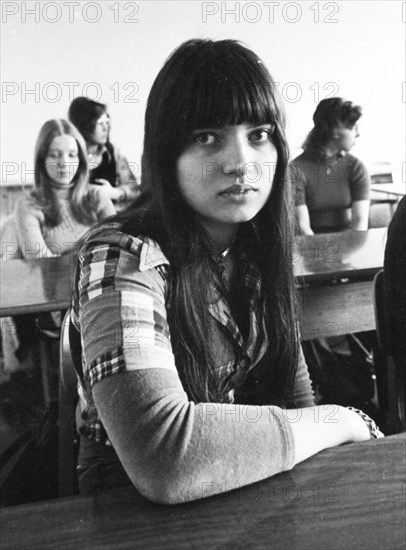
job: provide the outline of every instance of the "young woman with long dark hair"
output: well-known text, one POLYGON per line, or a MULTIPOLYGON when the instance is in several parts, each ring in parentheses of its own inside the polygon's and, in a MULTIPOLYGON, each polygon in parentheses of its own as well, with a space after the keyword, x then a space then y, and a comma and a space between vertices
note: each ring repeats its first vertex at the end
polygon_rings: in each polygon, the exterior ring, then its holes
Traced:
POLYGON ((205 482, 223 491, 256 481, 287 469, 327 447, 371 438, 370 431, 356 412, 339 407, 315 408, 312 389, 299 340, 290 244, 292 239, 290 186, 286 174, 288 151, 284 133, 284 113, 273 82, 265 66, 254 53, 234 40, 190 40, 181 45, 168 59, 153 84, 146 108, 141 199, 121 216, 90 231, 80 250, 72 313, 71 338, 81 383, 81 444, 78 469, 82 493, 87 494, 132 482, 141 494, 160 503, 176 503, 205 497, 205 482), (334 420, 329 424, 327 415, 333 413, 334 420))
POLYGON ((133 201, 139 194, 139 182, 125 157, 121 154, 120 150, 111 143, 110 138, 111 119, 105 104, 81 96, 76 98, 71 102, 68 113, 69 119, 79 130, 86 142, 89 164, 89 183, 103 186, 109 197, 116 203, 133 201))

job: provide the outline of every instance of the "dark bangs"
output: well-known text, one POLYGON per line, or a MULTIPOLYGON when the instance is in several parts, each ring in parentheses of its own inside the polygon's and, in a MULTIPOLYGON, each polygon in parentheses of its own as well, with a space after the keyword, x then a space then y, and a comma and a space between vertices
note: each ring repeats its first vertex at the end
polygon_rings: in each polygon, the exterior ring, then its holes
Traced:
POLYGON ((200 128, 214 128, 226 125, 234 125, 246 123, 256 125, 267 124, 284 125, 283 109, 279 97, 275 97, 275 89, 271 76, 262 61, 252 52, 240 44, 230 40, 226 40, 217 42, 203 41, 195 48, 201 52, 195 52, 192 66, 182 85, 182 115, 183 127, 180 133, 183 148, 193 131, 200 128))
POLYGON ((227 59, 221 59, 216 66, 207 66, 200 69, 190 89, 191 96, 195 98, 195 102, 190 102, 190 111, 187 118, 190 128, 218 127, 226 125, 234 125, 246 123, 259 124, 276 122, 276 109, 270 91, 271 82, 258 78, 259 74, 249 74, 251 69, 249 65, 245 68, 239 64, 238 70, 232 65, 227 65, 227 59))
POLYGON ((266 67, 257 55, 237 41, 231 40, 216 41, 192 39, 179 46, 170 56, 155 79, 149 95, 145 116, 144 148, 142 160, 142 178, 144 190, 150 193, 160 205, 161 216, 185 219, 186 215, 180 208, 188 211, 177 186, 176 164, 179 157, 191 142, 193 132, 198 129, 213 128, 244 123, 254 125, 271 124, 275 126, 273 140, 278 153, 276 181, 282 182, 288 155, 288 150, 284 134, 285 114, 281 98, 266 67))

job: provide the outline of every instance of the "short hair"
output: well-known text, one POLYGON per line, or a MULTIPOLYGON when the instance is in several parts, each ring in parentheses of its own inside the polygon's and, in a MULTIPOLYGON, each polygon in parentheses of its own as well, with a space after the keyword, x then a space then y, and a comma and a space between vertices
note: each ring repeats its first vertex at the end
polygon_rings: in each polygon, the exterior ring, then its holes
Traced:
POLYGON ((71 102, 68 113, 69 120, 71 121, 80 132, 87 142, 90 138, 95 129, 96 124, 98 120, 103 114, 107 113, 107 105, 95 101, 83 96, 76 98, 71 102))
POLYGON ((322 150, 332 138, 333 134, 339 122, 348 128, 353 128, 362 114, 362 108, 352 102, 339 97, 323 99, 318 105, 313 116, 314 127, 308 135, 303 146, 303 150, 317 154, 322 154, 322 150))

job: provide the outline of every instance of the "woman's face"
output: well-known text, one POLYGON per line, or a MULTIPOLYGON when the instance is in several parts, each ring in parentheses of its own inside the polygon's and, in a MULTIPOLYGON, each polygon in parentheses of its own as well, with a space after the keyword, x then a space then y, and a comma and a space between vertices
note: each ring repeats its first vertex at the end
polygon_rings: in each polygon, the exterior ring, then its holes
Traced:
POLYGON ((45 169, 48 176, 52 181, 55 187, 62 188, 69 187, 77 172, 79 164, 78 144, 73 136, 64 134, 54 138, 51 142, 45 160, 45 169))
POLYGON ((110 122, 109 115, 105 113, 96 121, 95 128, 91 136, 91 143, 95 145, 103 145, 107 142, 109 135, 110 126, 110 122))
POLYGON ((269 197, 272 187, 274 171, 277 159, 277 152, 272 140, 273 126, 269 124, 259 125, 242 124, 215 128, 204 128, 194 131, 190 141, 178 159, 177 164, 177 174, 179 187, 187 203, 198 214, 205 229, 215 242, 224 242, 232 238, 240 223, 249 221, 262 209, 269 197))
POLYGON ((342 122, 339 122, 334 132, 334 144, 338 150, 342 151, 349 152, 355 144, 358 137, 359 137, 358 126, 357 124, 350 128, 346 127, 342 122))

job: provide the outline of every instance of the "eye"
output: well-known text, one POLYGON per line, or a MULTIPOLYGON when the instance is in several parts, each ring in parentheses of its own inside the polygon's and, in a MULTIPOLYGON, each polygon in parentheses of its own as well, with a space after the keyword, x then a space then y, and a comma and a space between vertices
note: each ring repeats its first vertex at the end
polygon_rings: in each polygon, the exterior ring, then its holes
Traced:
POLYGON ((250 140, 255 143, 264 143, 270 140, 271 139, 274 132, 274 128, 275 127, 271 126, 269 127, 256 129, 250 133, 250 140))
POLYGON ((58 158, 59 156, 60 155, 56 152, 50 152, 47 154, 47 158, 50 159, 54 160, 58 158))
POLYGON ((213 145, 216 141, 216 137, 213 133, 207 132, 199 132, 193 136, 193 141, 198 144, 201 145, 213 145))

